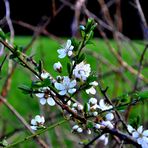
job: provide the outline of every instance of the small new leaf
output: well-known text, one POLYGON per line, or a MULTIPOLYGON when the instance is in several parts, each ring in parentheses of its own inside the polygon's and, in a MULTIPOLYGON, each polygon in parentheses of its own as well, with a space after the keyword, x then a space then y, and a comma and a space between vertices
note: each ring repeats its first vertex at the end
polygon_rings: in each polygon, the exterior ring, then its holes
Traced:
POLYGON ((88 121, 87 124, 87 128, 93 128, 93 122, 92 121, 88 121))
POLYGON ((21 91, 22 90, 23 93, 26 94, 31 94, 32 93, 32 89, 29 87, 25 85, 22 85, 18 87, 21 91))

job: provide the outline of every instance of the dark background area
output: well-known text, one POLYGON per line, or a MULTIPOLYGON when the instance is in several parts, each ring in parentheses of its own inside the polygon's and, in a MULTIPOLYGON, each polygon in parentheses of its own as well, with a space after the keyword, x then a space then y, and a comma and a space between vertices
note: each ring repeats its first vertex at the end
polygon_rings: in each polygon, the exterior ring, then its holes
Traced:
MULTIPOLYGON (((11 14, 11 16, 12 20, 16 20, 18 21, 20 20, 36 26, 37 25, 41 22, 43 16, 53 17, 52 8, 52 0, 10 0, 11 14)), ((140 22, 140 18, 137 11, 132 5, 131 3, 134 3, 134 0, 121 0, 121 11, 123 24, 123 28, 122 30, 123 34, 127 36, 132 39, 141 39, 143 38, 142 31, 142 26, 140 22)), ((47 26, 47 30, 53 34, 57 35, 58 36, 71 36, 71 26, 74 14, 74 11, 69 8, 68 6, 64 6, 62 10, 57 16, 52 19, 51 23, 47 26)), ((98 0, 88 0, 87 3, 87 8, 98 16, 101 17, 101 13, 99 5, 97 1, 98 0)), ((15 32, 16 35, 32 35, 33 32, 29 30, 18 25, 14 24, 15 32)), ((141 5, 146 18, 148 21, 148 13, 147 8, 148 10, 148 4, 147 0, 141 0, 141 5)), ((4 18, 5 12, 5 6, 3 0, 0 0, 0 19, 4 18)), ((112 17, 114 17, 115 9, 115 5, 110 6, 110 11, 112 15, 112 17)), ((56 9, 58 9, 61 5, 62 4, 59 0, 55 0, 56 2, 56 9)), ((5 30, 9 29, 4 25, 0 26, 5 30)), ((76 1, 72 1, 68 0, 73 3, 76 1)))

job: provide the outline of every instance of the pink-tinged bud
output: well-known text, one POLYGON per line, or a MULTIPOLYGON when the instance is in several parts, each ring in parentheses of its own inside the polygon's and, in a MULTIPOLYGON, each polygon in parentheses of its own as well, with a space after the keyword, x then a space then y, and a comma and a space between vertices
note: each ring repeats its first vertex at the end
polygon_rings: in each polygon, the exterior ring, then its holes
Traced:
POLYGON ((62 72, 62 66, 60 62, 58 62, 53 65, 54 70, 60 73, 62 72))

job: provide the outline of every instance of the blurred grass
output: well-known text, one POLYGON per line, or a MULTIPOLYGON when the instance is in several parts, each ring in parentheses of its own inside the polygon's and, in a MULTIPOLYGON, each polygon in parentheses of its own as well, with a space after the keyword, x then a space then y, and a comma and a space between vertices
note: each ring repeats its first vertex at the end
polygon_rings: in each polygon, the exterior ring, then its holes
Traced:
MULTIPOLYGON (((23 94, 17 87, 22 84, 30 85, 31 81, 33 77, 29 71, 21 67, 23 66, 18 66, 13 76, 12 81, 12 86, 7 97, 9 101, 24 118, 29 122, 32 116, 33 117, 37 114, 39 114, 40 107, 38 102, 36 98, 31 98, 30 96, 23 94)), ((33 55, 37 62, 41 59, 43 60, 45 69, 50 72, 54 76, 58 75, 53 70, 53 64, 59 60, 58 58, 57 49, 61 46, 57 41, 42 37, 35 42, 32 48, 27 51, 27 55, 33 55)), ((120 76, 116 75, 112 75, 107 77, 102 80, 102 84, 109 87, 108 93, 111 98, 119 96, 123 94, 123 92, 127 92, 133 89, 128 83, 122 82, 120 76), (118 88, 115 88, 115 79, 119 79, 120 83, 119 82, 118 88)), ((94 45, 88 45, 87 48, 106 58, 108 61, 117 67, 120 67, 116 60, 114 56, 111 54, 103 40, 95 39, 93 41, 94 45)), ((5 106, 1 105, 0 108, 0 119, 6 121, 7 128, 6 130, 9 134, 9 132, 16 128, 22 128, 22 126, 14 116, 10 112, 5 106)), ((137 44, 138 41, 134 41, 134 45, 135 45, 139 52, 139 53, 132 51, 134 50, 124 48, 122 51, 122 56, 124 60, 131 65, 138 63, 141 54, 144 48, 144 44, 137 44)), ((87 61, 91 66, 93 71, 98 71, 98 67, 100 67, 102 72, 107 72, 110 68, 100 63, 94 58, 86 53, 87 61)), ((135 110, 134 108, 130 115, 133 118, 137 113, 137 109, 139 113, 144 110, 145 119, 148 120, 147 113, 147 106, 138 105, 135 110)), ((31 37, 16 37, 15 42, 18 45, 24 46, 30 42, 31 37)), ((3 70, 0 75, 3 79, 0 79, 0 89, 1 89, 5 80, 5 76, 7 73, 7 64, 4 64, 3 70)), ((56 146, 57 141, 55 131, 53 130, 49 132, 52 140, 52 144, 57 148, 60 146, 56 146)), ((34 147, 34 141, 29 141, 17 147, 34 147)), ((134 82, 136 77, 129 73, 130 72, 125 72, 125 77, 134 82)), ((65 60, 60 60, 63 65, 63 71, 64 71, 63 75, 66 75, 66 65, 65 60)), ((148 72, 148 68, 145 68, 142 72, 147 78, 148 72)), ((23 138, 26 135, 21 132, 21 133, 15 140, 23 138)), ((56 107, 50 107, 49 113, 56 111, 56 107)), ((65 142, 67 146, 72 144, 70 140, 66 140, 65 142)), ((4 123, 0 122, 0 131, 4 127, 4 123)), ((114 40, 109 42, 114 46, 112 47, 116 47, 114 40)), ((68 128, 70 134, 70 129, 69 124, 66 124, 66 128, 68 128)), ((145 56, 145 58, 148 58, 148 52, 145 56)), ((85 101, 89 99, 86 95, 85 101)), ((0 62, 3 60, 0 58, 0 62)), ((56 119, 59 120, 59 118, 56 119)), ((51 121, 48 122, 51 123, 51 121)))

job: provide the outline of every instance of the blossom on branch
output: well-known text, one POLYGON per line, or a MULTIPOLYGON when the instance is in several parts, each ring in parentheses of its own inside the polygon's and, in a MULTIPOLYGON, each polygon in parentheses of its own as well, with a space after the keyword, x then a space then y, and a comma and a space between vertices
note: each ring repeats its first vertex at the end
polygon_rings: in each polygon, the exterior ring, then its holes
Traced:
POLYGON ((40 98, 40 103, 43 105, 47 104, 46 103, 50 105, 50 106, 54 106, 55 105, 55 101, 54 100, 51 96, 50 93, 50 89, 48 87, 44 87, 44 88, 38 90, 42 92, 34 94, 39 98, 40 98))
POLYGON ((86 93, 89 94, 95 95, 96 94, 96 90, 97 89, 93 88, 99 84, 95 81, 92 82, 88 84, 92 86, 88 89, 86 89, 86 93))
POLYGON ((135 129, 130 125, 126 126, 128 127, 128 131, 131 133, 133 138, 137 140, 138 144, 139 144, 143 147, 141 148, 147 148, 148 146, 148 130, 143 130, 143 126, 140 126, 137 130, 135 129))
POLYGON ((55 63, 53 66, 54 70, 60 73, 62 72, 62 64, 59 62, 55 63))
POLYGON ((109 109, 113 108, 112 105, 110 105, 106 103, 105 102, 102 98, 99 103, 99 109, 103 110, 101 111, 109 110, 109 109))
POLYGON ((85 81, 90 74, 91 71, 90 64, 85 64, 83 61, 77 65, 76 66, 73 71, 73 76, 74 74, 75 78, 77 78, 81 80, 85 81))
POLYGON ((61 83, 55 82, 54 85, 57 90, 59 90, 59 94, 63 96, 64 95, 67 93, 74 94, 72 93, 76 92, 76 88, 74 88, 76 85, 76 80, 74 80, 70 81, 70 78, 68 76, 64 76, 63 81, 61 83))
POLYGON ((42 116, 38 115, 36 115, 34 119, 31 120, 31 126, 30 126, 32 130, 37 130, 39 128, 43 128, 44 126, 43 127, 45 120, 46 119, 42 116))
POLYGON ((59 55, 58 57, 60 58, 64 58, 66 55, 71 56, 72 55, 72 51, 74 48, 75 47, 71 45, 71 40, 67 40, 66 44, 62 46, 62 48, 56 51, 60 54, 59 55))

